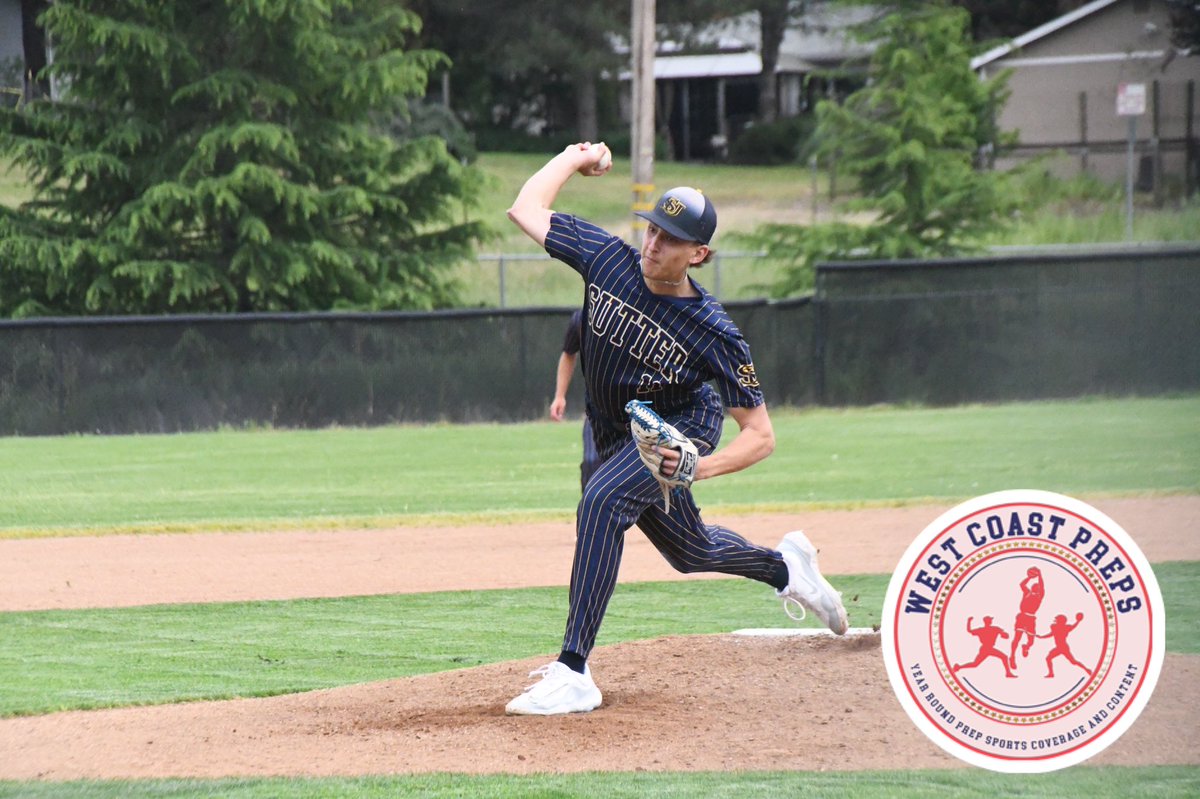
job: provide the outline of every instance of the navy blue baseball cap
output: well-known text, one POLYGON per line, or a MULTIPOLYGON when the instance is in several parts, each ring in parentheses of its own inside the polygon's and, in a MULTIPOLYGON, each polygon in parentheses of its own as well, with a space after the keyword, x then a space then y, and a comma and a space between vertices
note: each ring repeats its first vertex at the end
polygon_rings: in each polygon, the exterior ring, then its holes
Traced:
POLYGON ((635 212, 637 216, 642 217, 673 236, 682 240, 708 245, 716 229, 717 219, 716 211, 712 204, 699 190, 689 187, 676 187, 665 192, 658 201, 653 210, 648 212, 640 211, 635 212))

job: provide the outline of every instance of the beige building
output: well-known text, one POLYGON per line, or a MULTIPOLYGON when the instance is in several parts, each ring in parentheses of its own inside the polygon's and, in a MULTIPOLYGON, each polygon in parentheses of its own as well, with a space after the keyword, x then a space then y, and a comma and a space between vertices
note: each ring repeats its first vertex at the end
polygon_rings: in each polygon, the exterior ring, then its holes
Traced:
POLYGON ((1011 68, 1010 97, 998 121, 1002 130, 1017 130, 1021 145, 1008 159, 1050 153, 1055 171, 1067 175, 1082 169, 1109 181, 1125 179, 1128 145, 1132 125, 1135 143, 1134 171, 1139 191, 1153 191, 1159 198, 1193 193, 1200 184, 1200 155, 1196 92, 1200 77, 1200 53, 1181 52, 1170 43, 1170 8, 1164 0, 1095 0, 976 58, 972 66, 985 77, 1011 68))

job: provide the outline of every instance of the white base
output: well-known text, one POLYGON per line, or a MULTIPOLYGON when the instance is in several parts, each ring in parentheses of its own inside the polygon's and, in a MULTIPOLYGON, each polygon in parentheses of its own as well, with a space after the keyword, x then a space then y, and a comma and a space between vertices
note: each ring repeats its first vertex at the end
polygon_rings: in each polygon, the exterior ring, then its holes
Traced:
POLYGON ((844 636, 835 636, 833 632, 827 629, 821 628, 750 628, 733 631, 733 635, 752 637, 816 637, 820 636, 833 637, 846 637, 876 634, 876 631, 871 628, 863 628, 849 628, 844 636))

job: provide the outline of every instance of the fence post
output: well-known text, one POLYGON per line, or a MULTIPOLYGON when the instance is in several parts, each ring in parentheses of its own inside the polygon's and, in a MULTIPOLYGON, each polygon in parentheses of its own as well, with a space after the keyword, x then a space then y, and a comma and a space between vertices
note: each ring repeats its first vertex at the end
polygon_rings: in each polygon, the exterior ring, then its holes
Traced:
POLYGON ((815 154, 810 158, 811 178, 811 216, 810 221, 813 226, 817 223, 818 213, 818 159, 815 154))
POLYGON ((1088 171, 1089 153, 1088 138, 1087 95, 1087 91, 1080 91, 1078 96, 1079 106, 1080 139, 1081 147, 1081 170, 1084 174, 1088 171))
POLYGON ((504 254, 502 252, 498 258, 499 297, 499 308, 506 308, 506 288, 505 283, 506 275, 506 271, 504 254))
POLYGON ((1155 208, 1162 208, 1164 201, 1162 152, 1161 140, 1160 81, 1154 80, 1151 85, 1152 91, 1152 132, 1151 145, 1153 190, 1155 208))
POLYGON ((825 375, 827 306, 824 275, 818 263, 816 270, 815 283, 812 301, 814 307, 813 322, 813 376, 815 400, 817 405, 826 405, 826 396, 825 375))
POLYGON ((1193 135, 1193 127, 1195 112, 1195 80, 1189 80, 1186 85, 1185 98, 1185 197, 1190 197, 1196 189, 1197 165, 1197 149, 1193 135))

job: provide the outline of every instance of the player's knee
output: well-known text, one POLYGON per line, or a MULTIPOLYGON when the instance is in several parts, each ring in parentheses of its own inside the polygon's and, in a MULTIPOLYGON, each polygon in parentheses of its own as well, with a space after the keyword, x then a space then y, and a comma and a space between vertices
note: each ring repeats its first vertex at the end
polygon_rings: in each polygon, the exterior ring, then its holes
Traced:
POLYGON ((716 543, 710 540, 697 537, 690 539, 688 549, 672 548, 662 553, 667 561, 676 571, 687 574, 715 571, 721 562, 718 552, 719 547, 716 543))
POLYGON ((699 565, 685 560, 680 556, 674 553, 663 553, 667 562, 672 568, 681 573, 688 574, 694 573, 704 570, 699 565))

